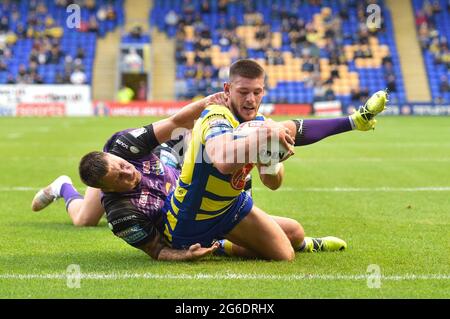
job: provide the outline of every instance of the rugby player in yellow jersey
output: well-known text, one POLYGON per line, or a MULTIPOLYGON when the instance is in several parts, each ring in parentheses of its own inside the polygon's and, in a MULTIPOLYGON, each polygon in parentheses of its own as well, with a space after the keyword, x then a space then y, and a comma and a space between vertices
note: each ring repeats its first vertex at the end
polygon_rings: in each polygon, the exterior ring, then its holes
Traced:
POLYGON ((218 105, 208 107, 194 126, 191 139, 176 189, 167 198, 163 210, 165 221, 164 235, 171 248, 184 249, 196 242, 208 248, 212 242, 226 238, 225 250, 228 254, 247 257, 256 257, 273 260, 294 260, 296 250, 312 251, 325 250, 343 250, 348 246, 342 239, 331 237, 305 240, 303 229, 299 223, 291 219, 271 217, 253 204, 252 198, 243 189, 245 177, 255 164, 264 185, 274 190, 280 187, 284 174, 284 167, 280 164, 275 174, 264 174, 261 165, 251 161, 249 149, 252 143, 259 143, 261 137, 270 139, 275 131, 280 142, 289 147, 311 144, 325 137, 355 129, 368 130, 376 125, 373 117, 385 108, 386 92, 378 92, 359 110, 349 117, 326 120, 296 120, 279 123, 268 121, 258 131, 243 138, 235 139, 233 132, 240 123, 257 119, 265 119, 257 112, 264 94, 265 72, 254 60, 240 60, 231 65, 229 82, 224 85, 224 90, 228 99, 227 107, 218 105), (290 229, 293 236, 289 236, 281 228, 290 229), (242 157, 238 158, 237 154, 246 154, 242 157))

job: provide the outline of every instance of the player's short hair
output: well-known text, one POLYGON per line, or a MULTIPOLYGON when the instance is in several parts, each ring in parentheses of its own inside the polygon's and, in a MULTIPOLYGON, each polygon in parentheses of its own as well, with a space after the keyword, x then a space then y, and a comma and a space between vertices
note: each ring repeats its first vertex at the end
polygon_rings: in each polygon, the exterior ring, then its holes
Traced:
POLYGON ((94 151, 89 153, 82 157, 79 164, 79 174, 82 181, 84 183, 88 186, 96 188, 102 188, 102 181, 103 177, 107 174, 109 165, 106 159, 106 155, 104 152, 94 151))
POLYGON ((250 59, 242 59, 233 63, 230 68, 229 79, 231 82, 235 76, 239 76, 250 79, 254 79, 258 78, 265 77, 265 72, 261 65, 255 61, 250 59))

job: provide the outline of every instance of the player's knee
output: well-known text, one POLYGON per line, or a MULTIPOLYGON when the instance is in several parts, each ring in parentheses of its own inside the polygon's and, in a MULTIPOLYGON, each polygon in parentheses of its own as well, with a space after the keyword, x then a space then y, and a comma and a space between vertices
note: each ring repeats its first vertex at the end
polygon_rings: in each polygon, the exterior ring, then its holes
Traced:
POLYGON ((271 259, 277 261, 293 261, 295 258, 295 253, 294 249, 290 246, 291 247, 286 247, 282 249, 279 249, 277 252, 271 259))
POLYGON ((280 257, 276 260, 283 261, 293 261, 295 258, 295 252, 292 247, 291 247, 284 249, 279 256, 280 257))
POLYGON ((74 226, 81 227, 97 226, 98 222, 97 220, 93 220, 88 218, 81 217, 77 217, 72 219, 74 226))
POLYGON ((299 223, 296 221, 294 221, 292 227, 288 236, 293 247, 297 247, 303 243, 305 235, 304 230, 300 223, 299 223))

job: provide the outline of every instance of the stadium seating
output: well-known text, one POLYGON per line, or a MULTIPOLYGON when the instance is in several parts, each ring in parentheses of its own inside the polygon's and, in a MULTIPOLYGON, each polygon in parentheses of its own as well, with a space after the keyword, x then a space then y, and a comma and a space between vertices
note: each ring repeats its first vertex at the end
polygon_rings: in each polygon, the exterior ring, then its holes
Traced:
POLYGON ((412 0, 413 7, 416 17, 416 25, 419 33, 420 26, 422 22, 426 22, 424 28, 428 30, 423 41, 423 57, 426 68, 433 101, 443 103, 450 103, 450 91, 444 92, 440 92, 440 82, 443 77, 449 80, 450 76, 449 67, 450 69, 450 52, 444 52, 445 45, 448 50, 448 41, 450 37, 450 14, 447 7, 447 1, 438 1, 412 0), (436 1, 440 6, 440 11, 434 10, 432 6, 436 1), (424 17, 420 16, 419 12, 424 13, 424 17), (445 54, 444 61, 440 61, 445 54), (437 40, 433 44, 433 38, 437 40), (436 59, 436 55, 442 58, 436 59))
POLYGON ((84 54, 81 68, 86 77, 86 83, 90 84, 92 80, 92 71, 95 54, 97 38, 105 36, 107 32, 114 30, 118 25, 122 25, 124 21, 123 10, 123 0, 111 1, 106 0, 86 1, 95 5, 91 8, 81 7, 81 22, 79 28, 72 28, 67 22, 72 11, 66 11, 66 6, 57 4, 62 1, 49 0, 32 1, 20 0, 0 3, 0 19, 7 16, 8 36, 8 48, 11 52, 10 56, 1 56, 0 60, 7 64, 7 69, 0 72, 0 84, 7 83, 9 75, 16 80, 22 63, 27 69, 30 65, 30 57, 33 46, 39 46, 39 41, 47 34, 51 34, 51 44, 59 44, 61 55, 58 63, 38 63, 37 72, 44 84, 59 83, 65 71, 65 56, 70 55, 74 61, 80 48, 84 54), (97 19, 97 32, 89 32, 89 19, 97 19), (22 25, 25 31, 32 27, 35 34, 19 35, 22 25), (45 25, 45 20, 53 20, 54 24, 52 28, 45 25), (116 17, 110 17, 107 12, 111 8, 116 17), (33 19, 38 22, 33 27, 33 19))
POLYGON ((292 14, 296 21, 303 19, 306 25, 310 24, 317 32, 311 32, 307 34, 310 42, 314 42, 319 54, 317 63, 320 68, 320 79, 323 83, 331 77, 333 71, 340 75, 329 81, 329 86, 337 97, 346 105, 351 103, 351 89, 358 87, 365 88, 371 93, 387 86, 382 59, 389 54, 393 66, 391 72, 395 77, 396 91, 391 94, 391 98, 400 102, 405 102, 404 88, 397 51, 395 45, 390 14, 383 1, 377 1, 382 8, 385 28, 369 36, 367 46, 372 52, 372 58, 355 58, 355 53, 359 47, 357 40, 354 36, 359 30, 358 9, 365 4, 361 1, 346 1, 345 7, 340 0, 316 1, 289 1, 279 0, 229 1, 225 10, 220 7, 221 1, 210 1, 210 8, 202 8, 202 0, 196 0, 186 3, 181 0, 156 0, 150 15, 151 23, 181 43, 177 55, 177 81, 185 81, 184 93, 176 95, 181 98, 190 98, 197 94, 206 95, 204 78, 201 74, 204 70, 195 70, 198 59, 195 50, 197 46, 195 39, 203 24, 207 27, 210 43, 205 44, 205 55, 210 57, 214 76, 206 81, 216 90, 220 89, 223 78, 220 75, 220 68, 228 66, 238 57, 246 57, 255 59, 265 67, 268 75, 266 102, 311 103, 316 99, 314 89, 318 81, 312 81, 308 73, 302 70, 304 56, 297 54, 293 48, 289 32, 283 24, 283 16, 288 17, 292 14), (345 11, 347 18, 341 20, 342 35, 335 43, 344 54, 345 60, 335 68, 330 64, 331 53, 326 44, 327 24, 345 11), (262 50, 255 36, 260 28, 255 20, 262 16, 262 23, 269 25, 269 45, 262 50), (232 45, 233 39, 227 42, 220 34, 220 30, 228 27, 235 38, 239 38, 241 45, 237 55, 232 45), (166 15, 173 10, 183 21, 173 24, 166 24, 166 15), (269 60, 267 56, 270 47, 279 60, 269 60), (186 74, 190 74, 191 78, 186 79, 186 74), (313 4, 321 1, 321 5, 313 4))

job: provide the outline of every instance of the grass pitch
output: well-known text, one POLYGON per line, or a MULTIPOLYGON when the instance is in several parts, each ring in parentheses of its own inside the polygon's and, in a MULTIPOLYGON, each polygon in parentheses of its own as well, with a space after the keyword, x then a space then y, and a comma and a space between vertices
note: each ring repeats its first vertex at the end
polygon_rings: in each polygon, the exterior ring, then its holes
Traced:
POLYGON ((103 218, 98 227, 75 228, 71 224, 61 200, 39 213, 31 213, 30 202, 35 192, 61 174, 70 175, 79 190, 85 191, 76 173, 79 158, 90 150, 100 150, 108 137, 115 131, 148 123, 154 120, 149 118, 43 118, 0 118, 0 221, 0 298, 450 298, 450 117, 383 117, 378 120, 377 130, 371 132, 351 132, 331 137, 313 145, 296 149, 296 155, 286 163, 286 178, 283 188, 274 192, 263 188, 255 176, 254 203, 271 214, 290 217, 300 221, 309 236, 335 235, 348 241, 348 251, 337 253, 297 254, 295 262, 250 261, 218 257, 187 263, 156 262, 112 235, 103 218), (72 264, 79 265, 82 276, 79 285, 67 279, 67 267, 72 264))

